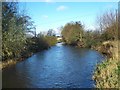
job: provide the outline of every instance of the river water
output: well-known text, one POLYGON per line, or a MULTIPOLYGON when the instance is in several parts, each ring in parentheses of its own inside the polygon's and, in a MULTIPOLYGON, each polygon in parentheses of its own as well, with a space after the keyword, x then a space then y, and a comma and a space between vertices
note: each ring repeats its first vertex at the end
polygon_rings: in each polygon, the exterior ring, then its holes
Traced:
POLYGON ((92 79, 93 74, 97 63, 101 62, 104 58, 99 52, 93 50, 82 48, 73 47, 69 46, 65 46, 60 43, 56 44, 58 45, 52 47, 48 50, 47 50, 37 53, 25 60, 16 64, 16 65, 10 67, 3 70, 2 75, 2 82, 3 88, 93 88, 95 83, 92 79))

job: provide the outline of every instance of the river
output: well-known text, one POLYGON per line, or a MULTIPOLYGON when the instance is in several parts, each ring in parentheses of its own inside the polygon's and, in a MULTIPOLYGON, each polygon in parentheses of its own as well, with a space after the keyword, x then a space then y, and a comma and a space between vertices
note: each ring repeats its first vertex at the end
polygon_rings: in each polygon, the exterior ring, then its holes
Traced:
POLYGON ((2 73, 2 82, 3 88, 93 88, 95 83, 92 79, 93 74, 97 63, 101 62, 104 58, 100 53, 94 50, 83 48, 73 47, 65 45, 67 46, 65 46, 60 43, 56 44, 58 45, 52 47, 48 50, 43 51, 35 54, 27 59, 18 63, 17 64, 3 70, 2 73))

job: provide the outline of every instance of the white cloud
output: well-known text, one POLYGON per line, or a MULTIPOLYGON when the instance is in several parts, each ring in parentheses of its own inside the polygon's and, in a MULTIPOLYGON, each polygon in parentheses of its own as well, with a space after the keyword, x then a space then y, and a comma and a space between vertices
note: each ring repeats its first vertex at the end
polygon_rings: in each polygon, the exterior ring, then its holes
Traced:
POLYGON ((57 10, 58 11, 62 11, 68 9, 68 7, 62 5, 58 7, 57 10))
POLYGON ((43 18, 47 19, 49 17, 46 15, 42 15, 42 19, 43 18))

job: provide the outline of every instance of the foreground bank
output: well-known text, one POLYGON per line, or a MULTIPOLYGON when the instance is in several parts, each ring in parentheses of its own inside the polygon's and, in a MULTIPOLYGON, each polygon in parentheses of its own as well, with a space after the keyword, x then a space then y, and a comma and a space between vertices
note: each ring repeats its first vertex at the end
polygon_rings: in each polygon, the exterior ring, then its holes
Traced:
POLYGON ((93 78, 95 80, 96 84, 96 88, 118 88, 118 87, 120 88, 118 80, 118 77, 120 73, 120 65, 118 59, 118 55, 119 53, 120 55, 120 50, 118 54, 118 52, 119 48, 118 50, 118 46, 119 44, 117 43, 120 43, 120 40, 119 42, 117 41, 111 41, 106 43, 107 44, 108 44, 112 46, 112 48, 109 48, 109 52, 110 51, 112 56, 108 58, 108 59, 97 65, 96 71, 95 72, 93 78))

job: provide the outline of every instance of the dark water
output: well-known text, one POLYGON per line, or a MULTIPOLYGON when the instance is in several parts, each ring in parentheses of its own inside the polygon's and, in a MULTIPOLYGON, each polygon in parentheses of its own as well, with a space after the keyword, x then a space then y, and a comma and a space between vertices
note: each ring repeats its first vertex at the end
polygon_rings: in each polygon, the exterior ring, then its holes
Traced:
POLYGON ((93 50, 87 49, 82 49, 68 46, 64 46, 59 43, 60 44, 58 44, 50 49, 36 54, 29 58, 28 59, 16 64, 16 65, 11 67, 4 70, 3 71, 3 88, 9 87, 16 88, 89 88, 94 87, 94 82, 92 79, 93 72, 95 68, 95 65, 104 59, 101 54, 93 50))

